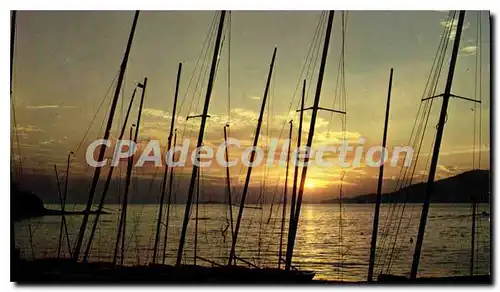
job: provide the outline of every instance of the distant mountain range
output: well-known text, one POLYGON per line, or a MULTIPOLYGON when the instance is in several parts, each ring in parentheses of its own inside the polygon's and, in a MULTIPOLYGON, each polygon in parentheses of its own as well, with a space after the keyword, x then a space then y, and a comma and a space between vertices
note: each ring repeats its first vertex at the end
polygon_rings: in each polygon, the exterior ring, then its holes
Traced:
MULTIPOLYGON (((490 200, 491 179, 490 174, 490 170, 472 170, 444 179, 435 182, 433 195, 430 202, 437 203, 469 203, 474 199, 478 202, 487 204, 490 200)), ((406 202, 411 203, 423 203, 426 192, 426 183, 418 183, 407 187, 395 192, 387 193, 382 195, 382 203, 406 202)), ((376 194, 372 193, 343 199, 342 203, 375 203, 376 199, 376 194)), ((320 202, 323 203, 338 203, 339 199, 331 199, 320 202)))

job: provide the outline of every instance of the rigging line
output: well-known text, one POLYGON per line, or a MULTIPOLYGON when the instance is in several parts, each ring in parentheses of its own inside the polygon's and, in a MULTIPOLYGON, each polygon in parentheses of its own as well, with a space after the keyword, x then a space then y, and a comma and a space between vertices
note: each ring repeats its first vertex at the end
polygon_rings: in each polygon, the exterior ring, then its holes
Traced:
MULTIPOLYGON (((248 227, 243 237, 242 243, 246 243, 246 241, 251 230, 249 229, 248 227)), ((272 221, 271 226, 272 224, 271 230, 275 230, 276 224, 278 222, 276 218, 276 217, 271 219, 272 221)), ((266 249, 269 250, 269 245, 270 247, 272 240, 273 242, 273 238, 269 237, 268 239, 268 243, 266 249)), ((275 191, 273 192, 276 192, 278 187, 281 180, 281 177, 278 177, 278 181, 275 187, 275 191)), ((278 206, 277 212, 279 212, 280 208, 280 206, 278 206)), ((254 213, 252 213, 252 218, 254 215, 254 213)), ((263 212, 263 208, 262 211, 260 212, 263 212)), ((248 225, 251 226, 251 225, 252 224, 248 225)))
POLYGON ((33 232, 31 228, 31 220, 29 217, 28 219, 24 221, 26 227, 27 227, 29 234, 29 242, 31 250, 33 260, 34 258, 35 260, 35 252, 33 242, 33 232))
MULTIPOLYGON (((217 17, 218 12, 216 12, 213 20, 207 35, 206 43, 203 45, 200 57, 203 56, 201 65, 199 69, 196 77, 196 81, 191 100, 188 107, 187 114, 188 115, 190 114, 193 104, 194 99, 196 95, 201 96, 201 92, 204 87, 204 80, 206 76, 207 67, 209 67, 209 63, 208 56, 212 51, 211 45, 215 38, 216 30, 216 23, 215 21, 217 17), (198 89, 200 86, 200 81, 203 77, 202 85, 198 92, 198 89)), ((197 99, 195 109, 198 110, 199 104, 199 99, 197 99)), ((189 87, 186 88, 186 95, 189 90, 189 87)))
MULTIPOLYGON (((389 269, 390 263, 394 252, 394 248, 396 243, 398 234, 400 229, 401 221, 404 215, 404 212, 408 195, 408 191, 405 191, 405 198, 403 204, 392 214, 401 214, 399 221, 395 230, 395 234, 393 234, 394 241, 393 242, 391 251, 387 253, 384 259, 384 267, 386 264, 389 258, 388 270, 389 269)), ((422 134, 415 161, 412 173, 406 186, 410 185, 413 179, 414 174, 416 170, 417 161, 420 153, 424 135, 422 134)), ((427 112, 425 125, 424 130, 427 126, 427 122, 429 117, 431 107, 429 107, 429 112, 427 112)), ((402 185, 399 190, 400 190, 404 187, 402 185)), ((387 222, 392 222, 392 219, 387 222)), ((388 230, 390 234, 390 229, 388 230)), ((389 224, 388 228, 390 228, 389 224)), ((398 215, 395 216, 398 217, 398 215)), ((432 99, 431 102, 432 104, 432 99)), ((384 244, 385 246, 385 241, 384 244)))
MULTIPOLYGON (((306 75, 306 79, 313 77, 308 77, 314 73, 310 70, 311 64, 314 64, 313 69, 314 70, 316 66, 319 54, 321 29, 324 27, 323 22, 326 21, 326 13, 322 12, 319 20, 318 21, 314 36, 310 43, 308 52, 304 63, 302 67, 300 77, 295 89, 294 93, 288 109, 288 116, 290 115, 290 111, 293 105, 294 99, 295 101, 297 91, 302 79, 304 72, 307 67, 306 75), (309 59, 310 55, 312 59, 316 55, 314 62, 309 59), (311 56, 311 52, 314 54, 311 56), (316 48, 316 50, 313 49, 316 48)), ((285 119, 282 125, 278 139, 282 138, 286 124, 288 119, 285 119)), ((241 166, 240 171, 238 178, 240 180, 242 179, 243 171, 243 167, 241 166)), ((310 82, 308 85, 308 93, 311 86, 310 82)))
MULTIPOLYGON (((205 49, 205 47, 209 41, 209 39, 212 33, 213 27, 214 27, 216 22, 217 16, 219 12, 216 12, 208 29, 203 43, 202 48, 199 54, 192 73, 188 83, 180 105, 179 107, 179 111, 181 111, 183 107, 184 103, 189 92, 189 89, 194 78, 205 49)), ((176 124, 178 124, 178 120, 180 117, 179 115, 176 120, 176 124)))
MULTIPOLYGON (((431 110, 432 106, 432 100, 431 100, 428 112, 427 111, 426 119, 425 123, 422 129, 422 134, 418 148, 417 154, 411 175, 409 178, 409 182, 404 186, 408 186, 411 185, 416 170, 418 158, 421 151, 421 146, 422 148, 425 133, 430 115, 431 110)), ((391 261, 394 253, 398 235, 400 230, 401 223, 404 215, 404 211, 406 207, 406 204, 408 196, 408 192, 406 190, 405 193, 405 198, 402 207, 401 214, 399 218, 399 221, 396 228, 395 234, 393 235, 394 239, 391 252, 390 252, 388 264, 387 269, 388 272, 389 270, 391 265, 391 261)), ((435 135, 434 138, 435 140, 435 135)), ((428 158, 429 160, 429 155, 428 158)))
MULTIPOLYGON (((260 202, 262 209, 261 214, 261 218, 259 226, 259 252, 261 252, 261 248, 263 243, 261 239, 261 233, 264 210, 262 203, 267 200, 267 195, 268 191, 267 188, 266 177, 269 177, 269 169, 266 162, 264 165, 264 175, 261 179, 260 196, 259 194, 258 200, 260 202)), ((270 113, 272 104, 271 100, 275 95, 275 79, 273 79, 271 83, 271 88, 267 102, 269 104, 266 108, 267 113, 266 116, 267 121, 266 124, 266 137, 267 139, 262 142, 265 144, 265 148, 269 150, 269 141, 270 137, 269 132, 269 127, 270 123, 269 120, 271 117, 270 113)), ((271 202, 271 206, 269 216, 266 225, 270 222, 272 214, 273 207, 280 179, 279 177, 273 193, 273 199, 271 202)), ((247 232, 244 234, 242 242, 245 244, 248 233, 251 230, 247 228, 247 232)), ((275 67, 274 71, 277 72, 277 65, 275 62, 275 67)), ((260 259, 260 255, 258 258, 260 259)))
MULTIPOLYGON (((205 56, 204 56, 203 60, 205 60, 207 55, 210 51, 207 46, 213 40, 215 31, 215 25, 217 17, 219 12, 215 12, 213 19, 206 36, 204 42, 194 69, 187 86, 182 100, 179 108, 179 112, 181 111, 184 103, 189 92, 190 87, 193 80, 196 75, 199 63, 204 52, 205 52, 205 56), (205 47, 208 49, 205 51, 205 47)), ((198 86, 200 81, 201 74, 208 69, 202 70, 206 62, 202 62, 202 68, 199 70, 195 87, 188 110, 187 115, 189 115, 195 95, 196 95, 198 86)), ((186 131, 189 124, 185 121, 182 133, 182 140, 184 140, 186 136, 186 131)), ((191 135, 194 126, 191 123, 189 132, 189 136, 191 135)), ((175 179, 177 182, 179 175, 175 179)), ((198 95, 201 96, 201 91, 198 95)), ((180 116, 178 114, 177 120, 180 116)), ((198 105, 199 103, 199 97, 198 99, 198 105)), ((181 168, 184 169, 184 167, 181 168)))
MULTIPOLYGON (((285 127, 290 119, 290 112, 297 96, 297 94, 303 79, 302 77, 307 67, 306 76, 311 76, 308 78, 304 78, 310 80, 314 74, 314 70, 318 62, 317 61, 319 57, 319 53, 321 46, 321 37, 326 29, 326 25, 325 25, 327 17, 327 13, 323 10, 317 23, 316 29, 310 44, 307 55, 301 70, 294 92, 292 96, 292 100, 288 109, 287 117, 283 122, 280 132, 279 139, 283 136, 285 127), (314 62, 311 60, 314 56, 314 62), (313 66, 311 71, 311 65, 313 66), (310 54, 313 53, 313 55, 310 54)), ((309 90, 311 87, 312 82, 309 82, 308 87, 307 94, 307 98, 309 95, 309 90)), ((296 108, 299 109, 300 99, 298 99, 296 108)))
MULTIPOLYGON (((435 75, 433 78, 432 75, 434 69, 437 65, 437 61, 439 64, 439 60, 443 57, 441 57, 442 46, 445 42, 445 38, 447 41, 447 36, 448 35, 444 34, 442 36, 440 45, 433 62, 432 69, 429 75, 429 79, 427 81, 423 96, 425 96, 425 94, 429 85, 430 80, 435 80, 435 75)), ((417 128, 417 134, 414 136, 415 130, 415 128, 418 123, 418 117, 421 111, 422 107, 422 103, 420 103, 419 109, 417 115, 414 126, 411 133, 410 138, 409 144, 412 144, 411 139, 412 141, 412 137, 414 137, 415 137, 415 142, 418 136, 420 136, 419 132, 422 124, 422 121, 417 128)), ((396 186, 396 190, 402 187, 401 175, 402 175, 403 166, 401 166, 398 181, 396 186)), ((403 176, 403 182, 405 177, 408 170, 406 169, 405 168, 405 173, 403 176)), ((427 112, 426 107, 424 107, 424 112, 427 112)), ((429 105, 425 102, 425 106, 429 105)))
MULTIPOLYGON (((199 110, 200 105, 200 101, 202 98, 205 81, 207 77, 210 60, 209 59, 209 53, 213 53, 211 49, 207 47, 204 57, 204 61, 201 68, 196 82, 191 101, 188 108, 187 115, 191 115, 192 113, 191 111, 194 103, 195 110, 193 114, 197 114, 199 110), (201 87, 200 85, 201 82, 201 87)), ((194 123, 191 123, 189 133, 191 134, 194 128, 194 123)), ((217 33, 214 31, 210 39, 210 43, 215 38, 214 34, 217 33)))
MULTIPOLYGON (((398 207, 393 209, 391 214, 390 215, 389 220, 387 220, 388 223, 393 221, 392 217, 400 212, 401 212, 400 219, 401 220, 404 214, 404 210, 405 210, 408 193, 406 191, 405 193, 405 197, 404 202, 402 206, 395 204, 400 207, 398 207), (402 209, 401 211, 399 210, 402 209)), ((413 179, 414 174, 416 170, 416 166, 418 162, 419 153, 420 153, 422 144, 421 143, 418 147, 417 155, 414 164, 414 166, 409 182, 407 182, 406 186, 411 184, 413 179)), ((393 247, 394 249, 394 245, 396 242, 398 233, 399 233, 401 221, 400 220, 399 223, 396 228, 395 235, 393 233, 394 240, 393 247)), ((392 225, 387 226, 387 233, 388 231, 390 235, 390 227, 392 225)), ((403 187, 403 186, 402 184, 399 189, 400 191, 403 187)), ((391 253, 390 257, 392 258, 392 250, 391 253)), ((385 241, 383 242, 384 246, 385 246, 385 241)), ((390 254, 386 254, 387 257, 390 254)), ((384 259, 384 263, 386 260, 388 259, 384 259)), ((427 118, 428 120, 428 116, 427 114, 427 118)), ((406 173, 405 171, 405 175, 406 177, 406 173)), ((423 140, 423 135, 422 138, 423 140)))
MULTIPOLYGON (((419 147, 418 145, 419 150, 415 159, 413 166, 413 171, 411 177, 410 175, 410 180, 405 186, 410 185, 416 169, 418 159, 422 145, 429 118, 433 102, 428 103, 429 107, 427 112, 425 116, 425 124, 421 125, 417 133, 416 137, 420 137, 419 147)), ((438 64, 435 70, 436 70, 435 76, 431 84, 431 88, 429 94, 430 95, 435 95, 435 94, 440 76, 448 42, 446 42, 446 46, 442 49, 442 53, 438 62, 438 64)), ((447 40, 449 36, 451 29, 448 31, 448 35, 445 34, 447 40)), ((404 186, 402 185, 401 184, 400 188, 404 186)))
MULTIPOLYGON (((156 178, 157 172, 159 168, 155 168, 152 179, 150 181, 148 188, 148 193, 152 193, 152 188, 156 180, 156 178)), ((132 234, 134 234, 137 236, 138 236, 137 229, 137 227, 140 222, 134 222, 132 234)), ((137 216, 141 217, 145 206, 145 204, 140 204, 141 207, 139 211, 137 216)), ((154 227, 151 227, 150 231, 149 245, 147 246, 151 246, 152 240, 152 232, 154 227)), ((149 252, 147 255, 146 262, 150 261, 149 260, 149 252)))
MULTIPOLYGON (((433 78, 431 78, 433 71, 437 71, 438 65, 441 69, 442 65, 442 61, 444 57, 443 52, 445 52, 446 48, 443 49, 443 44, 447 45, 449 36, 450 29, 447 34, 445 29, 445 33, 442 36, 439 48, 433 63, 432 69, 428 79, 424 93, 427 92, 428 84, 429 84, 429 80, 433 80, 431 81, 432 83, 431 88, 434 88, 434 92, 437 85, 436 78, 437 75, 435 73, 433 78)), ((391 222, 394 209, 393 208, 390 214, 390 215, 386 221, 386 227, 385 229, 387 230, 389 226, 389 222, 391 222)), ((420 124, 417 130, 417 134, 415 137, 415 142, 417 137, 421 136, 420 135, 419 131, 420 133, 421 125, 423 124, 420 124)), ((417 116, 417 120, 415 121, 414 128, 410 137, 410 144, 411 142, 411 138, 413 135, 418 118, 418 113, 417 116)), ((403 178, 403 182, 405 177, 408 170, 406 169, 403 178)), ((388 237, 385 237, 382 242, 385 246, 385 241, 388 237)), ((448 18, 448 22, 451 17, 452 13, 451 11, 448 18)), ((397 185, 399 185, 399 181, 402 179, 398 177, 398 181, 397 185)), ((402 181, 399 189, 401 189, 403 185, 402 181)), ((400 175, 401 177, 401 172, 403 168, 403 165, 400 170, 400 175)), ((416 167, 416 162, 413 164, 415 169, 416 167)), ((422 103, 421 103, 419 109, 419 113, 421 108, 422 103)), ((429 103, 425 103, 426 107, 429 103)), ((426 108, 423 112, 427 112, 426 108)), ((416 159, 418 159, 418 155, 417 154, 416 159)), ((390 209, 393 207, 392 203, 390 209)), ((382 244, 381 249, 384 248, 382 244)), ((419 146, 419 150, 420 148, 422 146, 419 146)), ((413 173, 416 170, 414 169, 413 173)))
MULTIPOLYGON (((209 66, 208 65, 208 61, 204 62, 208 59, 208 54, 213 52, 213 48, 211 51, 208 46, 204 56, 204 61, 198 75, 191 101, 187 114, 188 116, 190 113, 196 93, 199 96, 196 100, 196 112, 198 112, 199 108, 200 101, 202 97, 202 93, 203 85, 201 86, 200 91, 198 91, 199 83, 204 84, 205 82, 209 66)), ((216 29, 214 25, 214 29, 209 40, 208 44, 211 45, 215 37, 216 29)), ((190 137, 194 130, 194 123, 189 124, 188 136, 190 137)), ((184 140, 186 130, 188 126, 188 124, 186 121, 183 131, 182 136, 184 140)), ((215 69, 217 69, 218 61, 215 69)), ((223 45, 223 40, 222 43, 223 45)), ((215 81, 215 76, 214 79, 215 81)))
MULTIPOLYGON (((410 213, 406 227, 406 228, 403 229, 403 238, 399 241, 402 243, 406 241, 406 237, 409 230, 410 225, 411 221, 413 218, 413 211, 416 205, 412 205, 411 209, 409 213, 410 213)), ((401 251, 402 247, 400 244, 399 249, 397 246, 395 250, 395 251, 392 252, 390 257, 389 260, 387 271, 390 271, 392 258, 394 252, 394 258, 397 259, 401 251)), ((397 237, 399 233, 399 226, 403 217, 403 215, 404 209, 405 208, 403 208, 401 216, 400 221, 398 224, 398 228, 395 236, 397 239, 397 237)), ((427 158, 425 170, 427 172, 429 168, 430 155, 428 155, 427 158)), ((434 144, 436 138, 436 134, 435 134, 432 142, 431 145, 434 144)), ((407 197, 407 193, 405 196, 405 202, 403 206, 404 207, 406 206, 407 197)), ((396 242, 394 242, 395 246, 396 242)), ((393 248, 394 250, 394 245, 393 248)))
MULTIPOLYGON (((219 12, 217 12, 214 17, 211 28, 207 34, 206 42, 203 45, 202 49, 200 53, 200 58, 203 56, 203 59, 198 59, 203 60, 197 74, 196 73, 196 69, 198 68, 198 62, 191 78, 193 79, 196 74, 196 81, 195 86, 187 112, 186 116, 190 115, 191 111, 194 101, 196 94, 198 97, 196 100, 196 111, 198 111, 200 100, 202 97, 202 92, 203 86, 202 84, 199 92, 198 89, 200 82, 205 83, 207 72, 209 65, 209 61, 207 61, 208 55, 214 49, 210 49, 211 45, 215 38, 216 28, 215 21, 219 12)), ((186 121, 183 128, 182 133, 182 142, 186 136, 186 131, 189 132, 187 136, 191 136, 194 130, 194 123, 190 123, 186 121)), ((185 98, 189 91, 191 79, 184 96, 185 98)), ((183 100, 180 109, 182 109, 183 100)))
MULTIPOLYGON (((201 192, 202 202, 204 201, 211 201, 211 197, 209 195, 208 200, 206 200, 206 194, 204 190, 205 189, 204 185, 206 184, 205 181, 204 171, 200 168, 200 176, 201 192)), ((206 245, 206 249, 211 251, 217 249, 211 243, 208 238, 207 221, 204 221, 203 227, 204 229, 204 234, 206 245)), ((207 208, 207 204, 203 204, 204 219, 205 218, 210 218, 208 217, 207 208)), ((210 259, 215 262, 215 259, 213 255, 212 255, 210 259)))
MULTIPOLYGON (((306 79, 311 79, 317 64, 317 60, 319 56, 319 51, 321 42, 321 38, 322 32, 326 29, 324 23, 326 20, 326 12, 322 11, 320 17, 318 21, 315 32, 309 46, 308 52, 306 58, 302 67, 301 72, 292 97, 288 110, 287 119, 284 119, 278 138, 280 140, 283 136, 285 127, 289 119, 290 113, 292 107, 297 94, 298 88, 302 81, 304 72, 307 67, 306 75, 306 79), (311 64, 313 64, 313 68, 311 71, 311 64), (310 60, 310 58, 314 58, 314 61, 310 60), (313 55, 310 54, 313 53, 313 55)), ((243 173, 243 166, 237 179, 241 180, 243 173)), ((308 85, 307 93, 308 93, 312 83, 310 82, 308 85)), ((300 102, 300 98, 298 102, 300 102)))
POLYGON ((71 158, 71 162, 75 159, 79 151, 89 132, 92 125, 97 117, 98 114, 103 107, 102 107, 104 103, 109 96, 108 96, 113 86, 117 79, 119 74, 119 70, 117 70, 117 72, 113 80, 107 90, 93 117, 83 136, 82 140, 81 140, 76 148, 75 153, 75 155, 71 158))
MULTIPOLYGON (((397 236, 398 236, 402 219, 404 215, 404 210, 406 206, 407 196, 407 192, 405 192, 405 198, 401 212, 400 218, 396 230, 394 236, 393 234, 394 240, 390 254, 387 254, 384 263, 388 256, 389 261, 387 267, 387 272, 389 271, 394 253, 397 240, 397 236)), ((442 62, 444 59, 444 55, 445 55, 448 42, 446 42, 443 48, 441 56, 441 62, 438 62, 439 65, 435 68, 436 71, 435 76, 431 84, 430 94, 434 95, 438 84, 438 82, 442 67, 442 62)), ((421 128, 422 134, 420 141, 419 147, 413 168, 413 171, 410 177, 410 179, 407 185, 410 185, 413 179, 414 174, 417 166, 417 162, 422 145, 428 121, 430 114, 432 103, 430 103, 429 111, 427 113, 425 120, 425 124, 423 128, 421 128)), ((448 39, 451 32, 451 26, 447 33, 443 35, 448 39)))
MULTIPOLYGON (((309 48, 308 54, 302 68, 300 77, 301 76, 302 76, 306 67, 306 63, 307 64, 309 69, 311 64, 307 62, 309 58, 311 52, 314 52, 313 48, 315 48, 317 43, 317 50, 319 50, 320 46, 320 32, 322 27, 323 27, 322 23, 327 20, 326 19, 326 13, 322 12, 316 28, 315 35, 314 35, 310 45, 309 48)), ((299 80, 296 86, 288 112, 288 116, 289 114, 292 106, 295 99, 298 87, 300 85, 302 78, 299 78, 299 80)), ((285 120, 281 128, 280 134, 279 136, 281 139, 284 129, 284 128, 287 122, 285 120)), ((243 173, 243 168, 240 169, 240 174, 239 178, 241 179, 242 171, 243 173)), ((317 53, 316 56, 319 56, 319 53, 317 53)), ((316 62, 313 64, 316 65, 316 62)), ((246 233, 245 236, 246 238, 246 233)))
MULTIPOLYGON (((442 50, 442 46, 447 43, 448 37, 446 34, 446 28, 444 33, 441 37, 439 45, 434 58, 429 75, 425 84, 423 94, 422 92, 422 97, 425 97, 429 87, 429 83, 434 79, 433 76, 434 68, 438 67, 437 63, 441 57, 442 50)), ((422 109, 422 103, 420 103, 412 130, 410 136, 408 144, 412 145, 412 139, 414 136, 418 121, 419 116, 422 109)), ((398 181, 396 185, 395 190, 398 188, 399 182, 402 174, 403 166, 401 166, 399 175, 398 176, 398 181)), ((451 18, 452 12, 450 12, 446 21, 449 22, 451 18)), ((423 103, 426 105, 428 103, 423 103)))
MULTIPOLYGON (((335 106, 338 95, 344 94, 345 86, 344 76, 345 72, 344 62, 345 54, 345 39, 347 20, 344 10, 341 15, 341 47, 338 66, 337 72, 336 85, 334 97, 332 103, 332 108, 335 108, 335 106), (338 86, 340 82, 342 85, 338 86), (342 92, 338 92, 342 90, 342 92)), ((333 119, 334 113, 330 111, 330 119, 328 123, 328 127, 330 125, 333 119)), ((343 99, 339 96, 339 107, 340 107, 343 99)), ((327 137, 329 136, 331 127, 329 127, 327 133, 327 137)))

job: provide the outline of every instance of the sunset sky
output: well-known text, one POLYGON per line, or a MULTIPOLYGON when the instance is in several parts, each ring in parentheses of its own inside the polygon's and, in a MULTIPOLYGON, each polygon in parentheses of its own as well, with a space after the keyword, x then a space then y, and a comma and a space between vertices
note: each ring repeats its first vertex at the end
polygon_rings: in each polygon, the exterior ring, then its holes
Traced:
MULTIPOLYGON (((96 138, 101 138, 113 89, 108 91, 118 71, 134 15, 132 11, 83 12, 38 12, 20 11, 17 15, 16 45, 14 67, 13 90, 21 153, 28 187, 30 175, 45 175, 53 180, 53 165, 57 164, 62 176, 68 151, 77 151, 71 170, 72 178, 90 181, 93 169, 86 165, 84 157, 87 146, 96 138), (96 112, 96 117, 85 140, 79 145, 96 112), (104 106, 97 111, 105 96, 104 106)), ((444 27, 453 24, 445 23, 448 11, 397 11, 389 12, 349 11, 348 16, 345 49, 345 73, 347 96, 347 138, 355 143, 361 137, 366 140, 365 146, 381 145, 389 72, 394 67, 392 99, 387 143, 389 147, 405 146, 408 141, 420 101, 444 27)), ((294 119, 293 146, 297 135, 298 117, 295 113, 300 90, 293 97, 321 12, 317 11, 232 11, 230 26, 230 77, 231 83, 230 136, 241 140, 244 147, 250 146, 254 134, 273 48, 278 48, 268 105, 259 144, 265 146, 269 138, 287 138, 289 119, 294 119)), ((214 11, 141 11, 124 83, 113 125, 112 136, 116 138, 135 84, 147 76, 148 82, 139 138, 143 144, 152 139, 159 139, 165 143, 169 130, 178 62, 183 63, 178 112, 178 132, 195 144, 200 119, 185 121, 187 114, 201 114, 209 71, 202 75, 195 93, 195 80, 188 86, 210 25, 214 18, 214 11)), ((475 141, 476 149, 482 148, 480 168, 490 169, 490 25, 488 12, 481 12, 482 41, 476 46, 478 12, 467 12, 452 91, 456 95, 479 99, 474 92, 476 54, 482 54, 482 142, 475 141)), ((438 177, 443 178, 472 169, 474 104, 453 98, 449 106, 438 169, 438 177)), ((228 121, 228 73, 229 31, 226 30, 207 123, 205 145, 219 146, 223 139, 223 127, 228 121)), ((339 168, 311 167, 308 176, 306 195, 311 201, 337 197, 341 173, 339 168)), ((331 107, 335 93, 340 50, 341 12, 335 15, 321 98, 322 107, 331 107)), ((363 166, 345 169, 344 186, 346 196, 375 192, 378 168, 363 166)), ((342 136, 339 116, 320 111, 316 127, 314 145, 333 144, 342 136)), ((265 183, 268 188, 283 187, 284 167, 277 167, 267 170, 259 166, 253 174, 252 187, 265 183)), ((224 188, 224 168, 212 167, 202 171, 211 192, 222 192, 224 188)), ((387 166, 385 171, 384 191, 392 191, 399 168, 387 166)), ((238 185, 245 171, 240 164, 230 170, 233 184, 238 185)), ((155 170, 152 166, 136 170, 134 174, 142 179, 151 179, 155 170)), ((427 156, 435 130, 434 126, 430 126, 422 155, 427 156)), ((314 76, 305 106, 312 106, 317 72, 314 76)), ((436 124, 441 101, 433 106, 430 125, 436 124)), ((182 184, 191 172, 190 166, 177 171, 182 184)), ((302 138, 305 144, 310 118, 307 114, 302 138)), ((243 149, 230 148, 231 157, 239 157, 243 149)), ((441 81, 442 86, 449 67, 445 60, 441 81)), ((130 116, 135 124, 137 112, 137 102, 130 116)), ((203 60, 208 67, 212 58, 210 52, 203 60)), ((160 178, 164 167, 157 169, 156 179, 160 178)), ((78 185, 86 194, 89 185, 78 185)), ((125 166, 115 175, 125 174, 125 166)))

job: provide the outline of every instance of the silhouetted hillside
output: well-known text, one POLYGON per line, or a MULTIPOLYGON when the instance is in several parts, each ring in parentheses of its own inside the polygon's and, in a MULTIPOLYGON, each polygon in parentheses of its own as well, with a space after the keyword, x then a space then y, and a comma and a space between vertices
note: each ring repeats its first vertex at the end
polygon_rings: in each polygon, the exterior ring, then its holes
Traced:
MULTIPOLYGON (((23 190, 16 184, 11 182, 11 220, 15 221, 20 219, 34 217, 50 215, 80 215, 84 214, 84 211, 67 211, 63 212, 60 210, 54 210, 45 208, 44 203, 37 195, 29 191, 23 190)), ((90 214, 94 214, 98 211, 90 211, 90 214)), ((101 214, 109 214, 102 210, 101 214)))
MULTIPOLYGON (((436 181, 433 194, 431 198, 431 202, 438 203, 465 203, 472 202, 473 198, 479 202, 484 203, 489 202, 490 192, 490 170, 472 170, 444 179, 436 181)), ((426 183, 418 183, 403 189, 398 192, 387 193, 382 195, 382 203, 388 203, 398 202, 423 203, 426 190, 426 183)), ((375 203, 376 195, 374 193, 343 199, 343 203, 375 203)), ((323 201, 321 203, 337 203, 338 199, 323 201)))
POLYGON ((30 217, 35 216, 40 216, 45 214, 47 210, 44 206, 43 201, 33 193, 28 191, 21 190, 15 183, 11 183, 11 192, 10 196, 11 202, 11 218, 15 220, 22 218, 30 217))

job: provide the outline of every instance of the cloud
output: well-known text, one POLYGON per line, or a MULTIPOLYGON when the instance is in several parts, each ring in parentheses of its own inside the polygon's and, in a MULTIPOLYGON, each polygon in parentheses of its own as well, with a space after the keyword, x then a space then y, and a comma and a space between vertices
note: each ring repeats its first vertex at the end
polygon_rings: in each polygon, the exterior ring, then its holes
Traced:
POLYGON ((241 117, 251 119, 253 119, 255 122, 258 118, 258 113, 253 111, 241 108, 235 108, 231 110, 231 112, 241 117))
POLYGON ((39 144, 42 145, 48 145, 53 143, 54 142, 56 141, 52 139, 49 140, 40 141, 39 144))
POLYGON ((262 98, 258 96, 250 96, 250 99, 255 100, 261 100, 262 98))
POLYGON ((41 109, 45 109, 62 108, 74 108, 77 106, 71 106, 63 105, 65 106, 55 105, 29 105, 25 107, 28 109, 34 110, 41 109))
MULTIPOLYGON (((440 22, 440 24, 443 28, 447 29, 451 29, 450 34, 448 39, 451 41, 452 40, 454 40, 457 32, 458 21, 458 17, 457 19, 449 20, 444 20, 440 22)), ((465 31, 470 25, 469 21, 468 23, 467 21, 463 26, 463 31, 465 31)))
POLYGON ((441 179, 448 177, 454 176, 467 170, 468 169, 460 166, 455 166, 438 164, 437 168, 437 172, 436 176, 441 179))
POLYGON ((22 126, 23 125, 18 125, 16 129, 17 129, 18 132, 43 132, 43 130, 36 127, 32 125, 22 126))
POLYGON ((480 150, 478 145, 476 149, 470 148, 458 149, 446 151, 442 151, 440 152, 440 156, 461 155, 464 154, 470 154, 474 152, 490 152, 490 147, 484 147, 481 149, 480 150))
POLYGON ((317 142, 317 144, 322 145, 327 145, 338 144, 344 140, 344 139, 352 145, 353 143, 357 145, 358 139, 363 137, 362 136, 359 132, 341 131, 324 131, 320 132, 316 132, 314 137, 317 142))
POLYGON ((144 115, 152 117, 155 117, 165 119, 170 119, 171 117, 170 113, 168 113, 165 111, 157 109, 149 108, 147 108, 143 110, 144 115))
POLYGON ((476 55, 478 48, 477 46, 473 45, 463 47, 460 51, 460 55, 467 56, 476 55))

